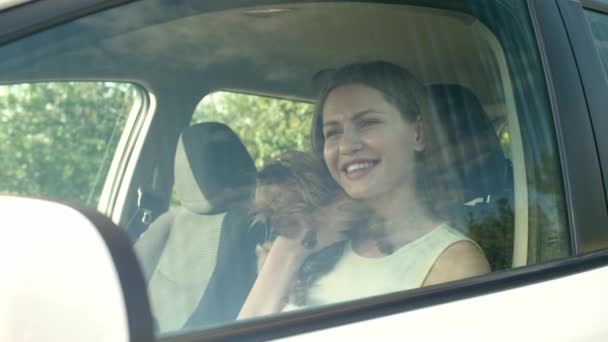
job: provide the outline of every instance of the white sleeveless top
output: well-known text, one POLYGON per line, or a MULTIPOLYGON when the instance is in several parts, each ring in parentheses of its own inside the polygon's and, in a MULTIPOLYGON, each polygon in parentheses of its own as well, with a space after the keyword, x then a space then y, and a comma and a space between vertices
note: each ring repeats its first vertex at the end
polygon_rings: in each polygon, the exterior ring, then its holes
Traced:
MULTIPOLYGON (((451 245, 460 241, 467 241, 474 242, 455 229, 444 223, 421 237, 403 246, 388 256, 376 258, 363 257, 354 252, 349 241, 345 246, 343 254, 333 270, 319 278, 309 290, 306 307, 311 307, 352 300, 421 287, 430 270, 439 256, 451 245)), ((289 311, 300 308, 292 304, 287 304, 282 311, 289 311)))

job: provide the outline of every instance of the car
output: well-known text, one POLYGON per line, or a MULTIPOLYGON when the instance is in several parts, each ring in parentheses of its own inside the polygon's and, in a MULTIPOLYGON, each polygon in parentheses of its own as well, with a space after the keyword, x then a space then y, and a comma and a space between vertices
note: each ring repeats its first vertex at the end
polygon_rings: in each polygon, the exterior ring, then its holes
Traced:
MULTIPOLYGON (((370 339, 603 341, 607 339, 605 289, 608 284, 608 156, 608 48, 608 0, 523 0, 281 1, 49 0, 0 2, 0 206, 4 222, 1 299, 8 311, 0 320, 0 338, 19 341, 30 336, 52 340, 156 340, 160 341, 370 339), (397 289, 350 297, 344 295, 374 279, 375 266, 353 273, 329 301, 242 319, 244 306, 258 277, 261 246, 276 235, 271 224, 257 220, 253 202, 260 185, 261 171, 290 151, 316 151, 313 118, 326 108, 319 95, 348 65, 392 65, 408 72, 428 97, 429 108, 422 106, 424 141, 436 141, 440 166, 429 173, 449 180, 426 187, 434 198, 455 199, 436 216, 449 223, 458 237, 481 251, 490 271, 453 278, 428 286, 398 284, 397 289)), ((338 169, 325 158, 325 166, 341 186, 338 169)), ((383 254, 393 256, 414 243, 409 243, 383 254)), ((307 291, 323 287, 324 274, 307 291)), ((374 160, 362 166, 371 168, 384 163, 374 160)), ((399 101, 383 93, 386 104, 399 101)), ((459 267, 465 261, 453 260, 450 267, 459 267)), ((411 202, 393 202, 405 209, 411 202)))

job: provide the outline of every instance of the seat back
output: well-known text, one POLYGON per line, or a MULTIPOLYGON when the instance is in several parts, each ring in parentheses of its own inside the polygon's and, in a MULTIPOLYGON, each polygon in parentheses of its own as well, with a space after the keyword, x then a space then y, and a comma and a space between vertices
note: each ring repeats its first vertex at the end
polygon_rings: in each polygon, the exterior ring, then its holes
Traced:
POLYGON ((512 263, 514 221, 513 206, 513 180, 510 162, 506 159, 494 126, 474 94, 463 86, 452 84, 438 84, 427 86, 436 117, 448 143, 452 148, 451 152, 456 154, 454 168, 464 188, 464 202, 458 217, 454 218, 455 224, 480 245, 486 254, 493 270, 509 268, 512 263))
POLYGON ((180 135, 175 158, 175 177, 174 190, 180 205, 159 217, 134 245, 140 258, 148 284, 150 302, 160 331, 179 330, 188 320, 196 308, 206 290, 210 278, 216 267, 220 238, 229 221, 243 226, 229 228, 233 230, 247 231, 247 208, 255 186, 255 167, 249 154, 237 135, 228 126, 218 123, 204 123, 189 127, 180 135))

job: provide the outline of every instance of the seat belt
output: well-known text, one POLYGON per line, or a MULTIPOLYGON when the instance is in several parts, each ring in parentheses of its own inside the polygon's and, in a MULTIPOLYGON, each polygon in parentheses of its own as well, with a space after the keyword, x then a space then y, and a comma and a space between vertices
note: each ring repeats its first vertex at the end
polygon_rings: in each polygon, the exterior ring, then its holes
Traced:
POLYGON ((128 234, 132 242, 134 242, 146 231, 148 227, 160 214, 166 207, 166 201, 158 194, 152 191, 146 191, 141 185, 137 191, 137 210, 128 224, 128 234))

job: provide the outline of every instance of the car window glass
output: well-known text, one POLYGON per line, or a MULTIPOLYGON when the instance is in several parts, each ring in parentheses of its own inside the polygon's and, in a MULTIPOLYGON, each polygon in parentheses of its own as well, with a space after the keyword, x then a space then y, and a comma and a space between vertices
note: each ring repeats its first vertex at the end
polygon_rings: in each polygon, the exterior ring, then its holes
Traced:
MULTIPOLYGON (((159 335, 184 333, 252 318, 323 307, 400 291, 416 291, 421 287, 533 265, 569 256, 570 239, 554 122, 545 80, 526 1, 415 1, 387 4, 368 2, 308 2, 268 5, 249 2, 247 8, 231 2, 136 2, 104 11, 6 45, 0 49, 0 82, 8 84, 24 79, 126 79, 147 86, 154 115, 141 152, 129 155, 133 173, 110 172, 109 177, 119 177, 126 216, 144 207, 135 185, 150 187, 166 204, 152 220, 142 220, 134 247, 142 267, 159 335)), ((83 126, 84 137, 68 136, 79 144, 61 144, 64 154, 77 156, 93 136, 114 137, 94 121, 83 121, 86 115, 66 120, 83 126)), ((108 144, 99 143, 97 163, 88 174, 98 175, 108 144)), ((43 176, 65 164, 62 158, 41 156, 53 166, 44 169, 43 176)), ((4 116, 9 130, 20 128, 19 116, 4 116)), ((28 155, 30 141, 10 150, 28 155)), ((81 102, 91 97, 78 94, 74 107, 86 112, 81 102)), ((22 165, 19 160, 8 171, 19 174, 22 165)), ((37 129, 30 125, 25 136, 37 137, 37 129)), ((52 106, 40 105, 47 121, 52 106)), ((128 104, 109 112, 125 114, 128 104)), ((81 201, 87 201, 96 176, 81 201)), ((111 86, 101 97, 116 94, 111 86)), ((11 112, 22 105, 10 102, 11 112)))
POLYGON ((95 206, 99 198, 109 169, 128 115, 139 96, 134 86, 124 83, 102 82, 53 82, 49 83, 31 83, 0 85, 0 153, 3 157, 3 167, 0 173, 1 192, 5 193, 40 197, 95 206))
POLYGON ((290 150, 305 150, 310 149, 309 123, 313 110, 313 105, 309 103, 255 95, 221 91, 207 95, 198 105, 194 112, 191 125, 203 122, 219 122, 227 124, 234 130, 246 146, 258 169, 262 169, 266 161, 276 159, 283 153, 290 150), (272 130, 263 129, 266 127, 273 127, 272 130))
MULTIPOLYGON (((190 125, 195 125, 207 122, 217 122, 229 125, 241 139, 258 169, 263 168, 266 161, 270 161, 277 158, 282 154, 290 150, 305 150, 310 148, 309 122, 313 109, 313 105, 309 103, 249 94, 238 93, 223 91, 218 91, 205 96, 197 106, 193 114, 190 125), (273 131, 261 129, 263 127, 275 127, 273 131)), ((179 200, 173 191, 170 205, 174 207, 179 205, 179 200)))
POLYGON ((600 56, 606 73, 608 73, 608 15, 604 13, 597 12, 590 10, 586 10, 585 12, 587 20, 592 32, 594 42, 596 46, 598 52, 600 56))

